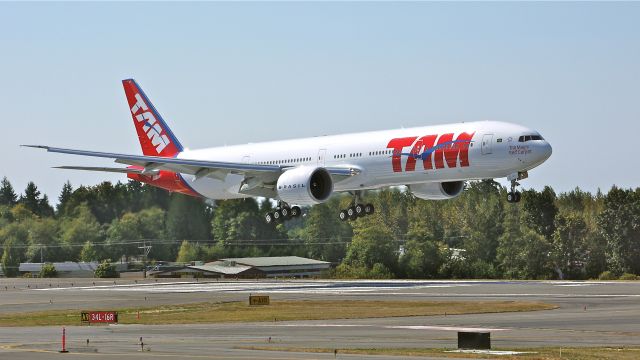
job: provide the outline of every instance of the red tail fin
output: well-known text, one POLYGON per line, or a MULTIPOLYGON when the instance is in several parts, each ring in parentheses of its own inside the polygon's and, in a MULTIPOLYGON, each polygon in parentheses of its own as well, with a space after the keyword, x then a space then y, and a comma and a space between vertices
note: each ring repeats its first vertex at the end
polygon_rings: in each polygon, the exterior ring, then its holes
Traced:
POLYGON ((122 81, 134 123, 142 149, 143 155, 167 157, 174 157, 184 149, 143 91, 133 79, 127 79, 122 81))

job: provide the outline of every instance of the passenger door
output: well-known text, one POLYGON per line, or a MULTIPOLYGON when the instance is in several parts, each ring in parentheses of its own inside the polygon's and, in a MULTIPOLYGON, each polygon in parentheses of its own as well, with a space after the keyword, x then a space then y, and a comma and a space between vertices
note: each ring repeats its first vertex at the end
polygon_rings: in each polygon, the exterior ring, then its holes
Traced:
POLYGON ((319 167, 323 167, 325 166, 326 152, 328 150, 324 149, 320 149, 318 153, 318 160, 317 164, 319 167))
POLYGON ((482 140, 481 153, 484 155, 491 154, 492 152, 492 144, 493 134, 484 134, 482 140))

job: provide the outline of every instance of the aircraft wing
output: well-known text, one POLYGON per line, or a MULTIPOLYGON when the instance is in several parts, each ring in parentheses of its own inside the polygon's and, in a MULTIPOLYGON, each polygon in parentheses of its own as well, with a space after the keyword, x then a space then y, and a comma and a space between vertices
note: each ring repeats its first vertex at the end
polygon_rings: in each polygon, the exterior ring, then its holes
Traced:
MULTIPOLYGON (((244 175, 246 179, 255 178, 263 185, 275 184, 280 174, 290 168, 284 166, 226 162, 151 156, 100 152, 52 147, 39 145, 22 145, 28 147, 44 149, 49 152, 113 159, 117 163, 139 167, 143 169, 121 168, 65 166, 59 168, 68 169, 115 172, 149 174, 159 170, 164 170, 194 175, 198 178, 206 176, 223 180, 227 174, 237 174, 244 175)), ((327 167, 326 169, 337 181, 359 174, 361 170, 348 167, 327 167)))
POLYGON ((137 174, 142 174, 143 169, 133 168, 122 168, 100 167, 96 167, 74 166, 58 166, 53 168, 61 169, 78 170, 91 171, 110 172, 128 174, 128 173, 137 174))

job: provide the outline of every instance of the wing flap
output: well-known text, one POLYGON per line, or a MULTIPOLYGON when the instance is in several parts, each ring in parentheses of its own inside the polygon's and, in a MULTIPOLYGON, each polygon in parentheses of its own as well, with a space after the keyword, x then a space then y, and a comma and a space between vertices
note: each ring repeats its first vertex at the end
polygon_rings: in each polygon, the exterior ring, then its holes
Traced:
POLYGON ((139 169, 129 168, 121 168, 99 167, 95 167, 73 166, 58 166, 53 168, 61 169, 76 170, 93 171, 108 172, 119 173, 130 174, 128 173, 137 174, 142 174, 143 170, 139 169))
POLYGON ((198 171, 204 168, 217 169, 222 169, 230 171, 237 171, 238 173, 251 172, 268 172, 282 173, 282 167, 275 165, 264 165, 241 163, 236 163, 212 161, 189 159, 170 158, 154 156, 135 155, 92 151, 60 148, 38 145, 22 145, 26 147, 39 148, 44 149, 49 152, 94 157, 114 159, 116 163, 139 166, 146 168, 152 166, 157 169, 169 170, 184 173, 194 174, 198 171))

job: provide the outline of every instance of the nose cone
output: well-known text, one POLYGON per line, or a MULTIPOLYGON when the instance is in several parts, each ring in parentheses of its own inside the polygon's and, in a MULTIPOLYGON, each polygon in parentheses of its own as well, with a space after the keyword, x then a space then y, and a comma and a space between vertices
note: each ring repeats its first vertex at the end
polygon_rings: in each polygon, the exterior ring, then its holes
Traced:
POLYGON ((548 159, 552 154, 552 148, 550 144, 546 141, 545 141, 543 146, 542 147, 543 161, 548 159))

